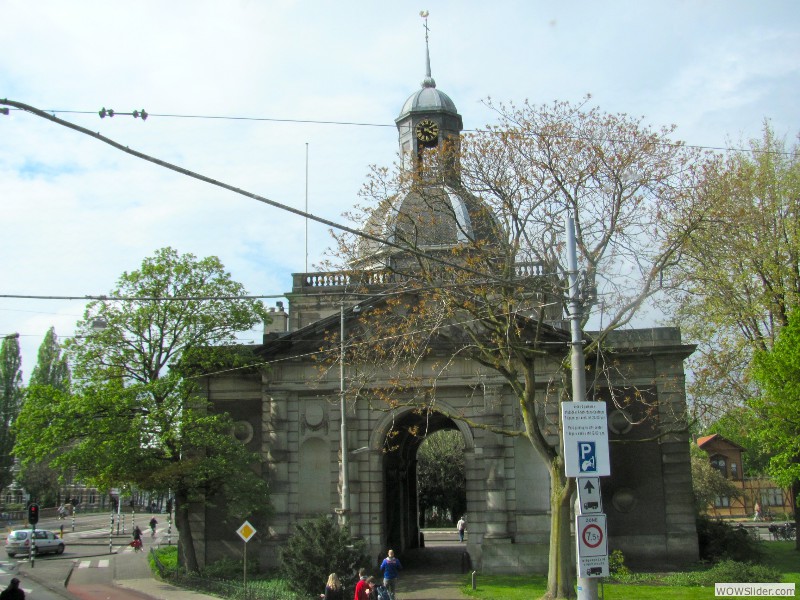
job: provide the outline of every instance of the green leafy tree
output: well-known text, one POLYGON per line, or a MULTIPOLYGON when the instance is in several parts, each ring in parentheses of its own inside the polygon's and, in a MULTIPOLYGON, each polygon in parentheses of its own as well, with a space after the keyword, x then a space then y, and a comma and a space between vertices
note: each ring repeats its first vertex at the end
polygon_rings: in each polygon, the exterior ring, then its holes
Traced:
POLYGON ((766 125, 762 138, 752 140, 746 150, 732 152, 706 166, 703 188, 705 218, 699 220, 688 210, 683 224, 688 234, 679 259, 671 273, 675 278, 670 283, 679 293, 680 307, 675 316, 687 339, 698 342, 698 348, 689 362, 693 375, 688 386, 698 418, 711 423, 734 406, 742 406, 750 398, 758 395, 758 387, 751 377, 750 366, 754 352, 769 351, 781 328, 787 324, 790 310, 800 303, 800 146, 789 147, 766 125))
MULTIPOLYGON (((750 403, 759 418, 755 423, 757 434, 772 454, 767 471, 780 485, 791 488, 796 525, 800 523, 800 516, 797 509, 800 492, 800 306, 789 315, 787 325, 781 329, 778 339, 769 351, 758 352, 754 358, 754 376, 763 390, 763 394, 750 403)), ((796 548, 800 551, 800 538, 796 538, 796 548)))
POLYGON ((38 356, 37 363, 32 372, 30 381, 30 385, 47 385, 63 391, 69 391, 71 382, 71 374, 66 354, 62 354, 61 347, 54 327, 51 326, 38 350, 38 356))
POLYGON ((427 509, 435 508, 448 511, 455 520, 466 511, 466 486, 463 436, 458 431, 444 430, 427 437, 418 450, 417 457, 418 496, 420 505, 420 510, 424 515, 427 509))
MULTIPOLYGON (((71 384, 71 374, 66 354, 62 353, 61 347, 54 327, 50 327, 39 348, 37 363, 32 372, 30 382, 30 386, 50 386, 57 390, 69 392, 71 384)), ((47 505, 54 504, 58 501, 59 483, 59 473, 49 465, 49 460, 41 462, 26 461, 21 468, 17 477, 19 484, 34 498, 47 505)))
POLYGON ((60 500, 59 496, 60 480, 59 472, 51 466, 49 460, 45 460, 38 462, 29 462, 21 469, 17 476, 17 482, 31 497, 35 499, 41 504, 45 506, 55 506, 60 500))
POLYGON ((716 469, 711 466, 708 455, 696 446, 692 444, 691 451, 691 462, 692 484, 695 500, 695 504, 698 515, 704 514, 708 507, 714 504, 715 499, 719 497, 740 498, 742 494, 740 489, 727 479, 716 469))
POLYGON ((20 411, 23 398, 22 382, 21 359, 18 335, 5 336, 0 350, 0 491, 11 484, 14 479, 13 469, 14 465, 13 449, 15 441, 13 427, 20 411))
POLYGON ((746 449, 742 454, 742 468, 744 476, 758 476, 766 473, 770 457, 768 451, 757 434, 759 415, 748 405, 733 407, 709 426, 702 435, 719 434, 746 449))
POLYGON ((372 564, 366 554, 366 545, 364 539, 353 539, 346 528, 341 527, 330 518, 324 515, 298 524, 282 549, 280 556, 282 568, 292 588, 298 592, 317 597, 324 586, 330 573, 336 573, 352 596, 358 569, 372 564))
POLYGON ((234 518, 264 518, 268 509, 268 498, 257 457, 232 437, 233 425, 226 414, 213 414, 197 394, 199 381, 193 366, 204 362, 200 357, 235 343, 235 332, 249 329, 267 316, 261 303, 248 298, 242 285, 233 281, 216 256, 202 259, 166 248, 145 259, 138 270, 123 273, 108 297, 121 299, 89 302, 77 335, 66 347, 74 367, 73 394, 47 386, 32 386, 18 424, 18 446, 20 454, 33 461, 51 460, 52 466, 102 488, 134 486, 159 493, 174 493, 181 565, 196 572, 198 565, 188 511, 192 502, 211 505, 234 518))

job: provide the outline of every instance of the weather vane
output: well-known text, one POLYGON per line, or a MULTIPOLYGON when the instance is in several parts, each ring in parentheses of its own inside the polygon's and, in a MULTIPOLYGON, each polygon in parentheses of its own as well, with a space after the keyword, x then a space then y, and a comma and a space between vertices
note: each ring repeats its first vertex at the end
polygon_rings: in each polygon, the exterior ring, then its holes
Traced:
POLYGON ((426 43, 428 40, 428 32, 429 30, 427 22, 427 18, 429 15, 429 11, 425 10, 421 10, 419 14, 424 19, 425 19, 424 27, 426 32, 426 43))

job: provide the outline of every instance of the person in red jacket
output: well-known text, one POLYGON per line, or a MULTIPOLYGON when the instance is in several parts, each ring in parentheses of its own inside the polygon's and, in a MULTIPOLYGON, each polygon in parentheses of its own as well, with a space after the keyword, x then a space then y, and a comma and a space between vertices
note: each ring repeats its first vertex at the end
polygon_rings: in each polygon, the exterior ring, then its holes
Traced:
POLYGON ((355 591, 354 600, 369 600, 369 586, 367 582, 366 572, 366 568, 360 568, 358 573, 359 575, 359 580, 355 587, 355 591))

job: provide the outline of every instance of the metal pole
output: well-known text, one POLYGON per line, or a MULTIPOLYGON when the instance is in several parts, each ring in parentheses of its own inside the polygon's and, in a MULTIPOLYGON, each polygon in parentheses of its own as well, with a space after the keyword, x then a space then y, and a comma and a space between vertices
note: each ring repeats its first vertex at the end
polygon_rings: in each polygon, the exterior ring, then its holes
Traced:
MULTIPOLYGON (((580 298, 574 219, 570 216, 566 217, 568 275, 569 281, 569 305, 571 328, 571 361, 573 401, 578 402, 585 400, 586 383, 585 372, 585 362, 583 350, 583 336, 581 327, 582 311, 582 303, 580 298)), ((598 600, 598 584, 596 578, 584 578, 578 572, 577 587, 577 594, 578 600, 598 600)))
POLYGON ((349 469, 347 434, 346 408, 345 389, 345 330, 344 303, 342 302, 340 306, 340 414, 341 425, 340 428, 341 450, 342 481, 341 496, 342 525, 349 525, 350 498, 349 497, 349 469))

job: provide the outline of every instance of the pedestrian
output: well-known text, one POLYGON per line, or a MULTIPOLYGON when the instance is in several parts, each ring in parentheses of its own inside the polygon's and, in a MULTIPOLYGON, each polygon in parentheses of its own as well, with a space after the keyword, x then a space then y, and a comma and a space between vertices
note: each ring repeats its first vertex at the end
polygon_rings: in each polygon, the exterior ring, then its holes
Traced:
POLYGON ((25 600, 25 592, 19 587, 20 583, 19 579, 16 578, 12 578, 7 588, 0 593, 0 600, 25 600))
POLYGON ((397 580, 398 572, 402 567, 400 561, 396 558, 392 549, 388 549, 387 556, 380 565, 380 569, 383 573, 383 584, 389 593, 391 600, 395 600, 396 580, 397 580))
POLYGON ((369 600, 369 586, 367 582, 366 569, 364 568, 360 568, 358 573, 359 577, 359 580, 356 585, 355 588, 354 600, 369 600))
POLYGON ((754 516, 753 521, 760 521, 762 518, 761 513, 761 509, 760 504, 756 501, 754 508, 754 516))
POLYGON ((460 542, 464 542, 464 536, 466 529, 466 516, 462 516, 459 520, 457 524, 457 530, 460 542))
POLYGON ((156 528, 158 523, 157 519, 154 517, 152 517, 149 523, 149 524, 151 531, 151 537, 154 537, 156 532, 156 528))
POLYGON ((344 600, 344 589, 336 573, 331 573, 328 578, 325 588, 324 594, 320 594, 320 598, 327 600, 344 600))

